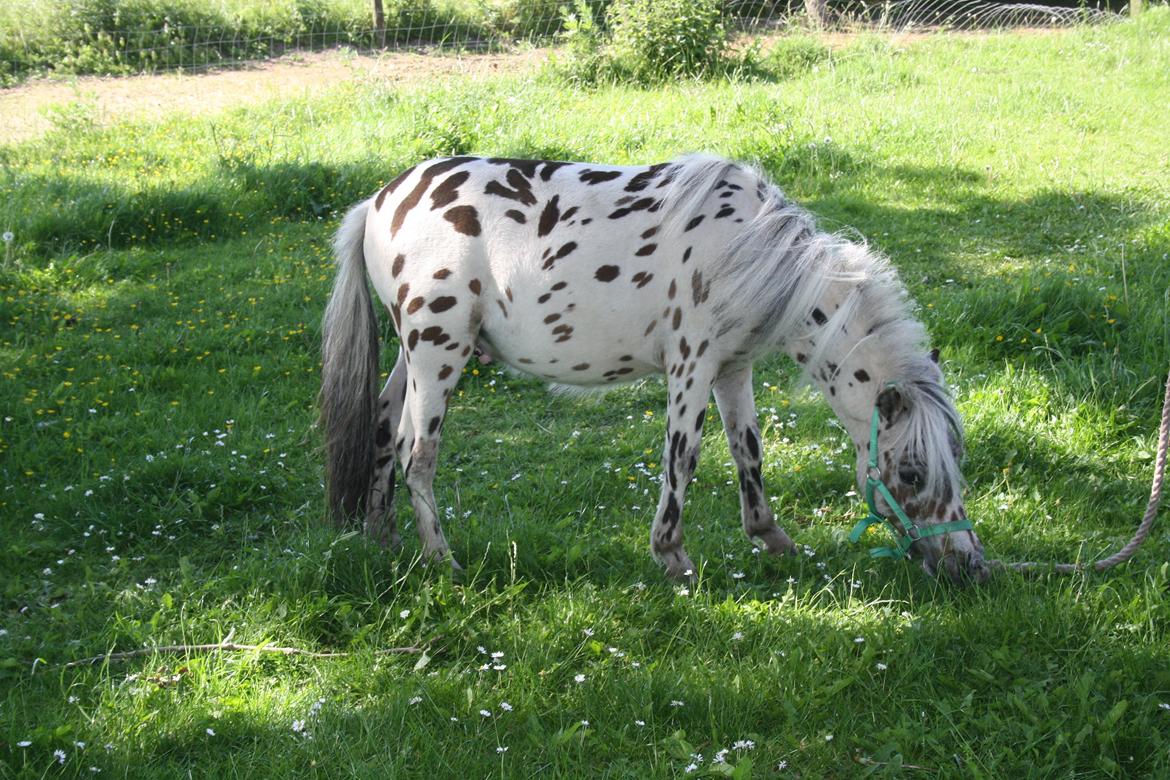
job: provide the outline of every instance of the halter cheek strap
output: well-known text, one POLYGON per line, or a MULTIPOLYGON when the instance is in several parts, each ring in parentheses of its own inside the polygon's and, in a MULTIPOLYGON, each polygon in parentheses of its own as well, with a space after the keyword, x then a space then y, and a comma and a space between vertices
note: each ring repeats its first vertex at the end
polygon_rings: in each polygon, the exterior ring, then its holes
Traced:
POLYGON ((870 550, 871 557, 904 558, 914 542, 919 539, 953 532, 973 529, 973 523, 968 519, 923 526, 918 525, 911 520, 882 480, 878 462, 878 441, 880 418, 876 405, 872 417, 865 494, 870 514, 856 524, 849 535, 849 542, 856 543, 871 525, 884 524, 894 536, 894 545, 889 547, 877 547, 870 550), (894 519, 879 513, 874 497, 875 492, 879 493, 894 514, 894 519))

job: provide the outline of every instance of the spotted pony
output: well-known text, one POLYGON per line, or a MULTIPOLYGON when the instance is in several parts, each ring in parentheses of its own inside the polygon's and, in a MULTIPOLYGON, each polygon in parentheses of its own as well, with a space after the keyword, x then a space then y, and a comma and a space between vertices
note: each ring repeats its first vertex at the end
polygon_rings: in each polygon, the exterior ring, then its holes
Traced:
MULTIPOLYGON (((776 523, 761 477, 762 447, 752 388, 752 361, 773 352, 786 351, 822 392, 856 446, 858 484, 866 478, 872 411, 880 413, 879 469, 897 502, 923 526, 965 519, 959 467, 963 445, 961 424, 903 287, 886 261, 863 245, 819 230, 810 214, 749 166, 698 154, 659 164, 633 167, 460 156, 419 163, 347 213, 335 240, 339 269, 323 325, 322 426, 326 440, 328 504, 339 524, 360 515, 366 532, 383 544, 399 545, 394 511, 395 462, 400 462, 425 556, 452 560, 432 489, 446 407, 464 366, 476 351, 526 374, 560 385, 601 388, 665 373, 668 401, 662 488, 651 533, 651 550, 671 577, 689 577, 695 567, 683 547, 683 497, 697 465, 707 403, 713 392, 738 472, 743 530, 772 553, 792 552, 795 544, 776 523), (378 393, 379 330, 366 275, 392 318, 401 344, 390 378, 378 393)), ((972 529, 919 538, 909 549, 928 569, 958 580, 987 578, 982 548, 972 529)))

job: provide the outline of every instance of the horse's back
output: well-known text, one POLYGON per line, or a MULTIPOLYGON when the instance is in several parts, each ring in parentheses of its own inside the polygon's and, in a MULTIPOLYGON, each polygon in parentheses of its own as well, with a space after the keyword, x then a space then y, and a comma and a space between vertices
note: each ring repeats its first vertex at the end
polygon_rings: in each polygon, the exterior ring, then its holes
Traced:
POLYGON ((553 380, 577 384, 607 384, 662 370, 662 341, 671 331, 671 311, 682 297, 698 296, 691 281, 750 213, 752 195, 738 184, 711 207, 706 226, 669 223, 667 198, 676 177, 684 170, 680 162, 630 167, 547 161, 459 157, 427 161, 405 172, 370 201, 366 237, 367 266, 378 293, 390 307, 423 306, 437 297, 468 320, 497 357, 523 370, 553 380))

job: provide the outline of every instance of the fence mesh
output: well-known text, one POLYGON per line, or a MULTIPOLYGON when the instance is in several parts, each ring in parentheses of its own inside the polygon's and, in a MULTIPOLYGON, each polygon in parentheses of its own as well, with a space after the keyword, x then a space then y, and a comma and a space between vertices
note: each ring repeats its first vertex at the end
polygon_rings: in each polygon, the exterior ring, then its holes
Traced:
MULTIPOLYGON (((0 17, 0 85, 31 74, 56 73, 128 74, 234 66, 296 52, 347 46, 359 51, 390 50, 489 52, 555 44, 565 29, 568 16, 588 8, 602 27, 611 0, 428 0, 385 0, 383 26, 374 24, 373 2, 353 1, 333 9, 325 2, 296 2, 293 12, 276 18, 247 18, 193 11, 194 2, 168 9, 164 3, 139 0, 145 10, 133 14, 135 3, 116 0, 87 0, 62 6, 69 9, 60 19, 33 2, 26 14, 11 5, 0 17)), ((735 33, 760 34, 813 25, 833 29, 903 31, 970 31, 1020 27, 1043 28, 1100 23, 1120 18, 1107 8, 1082 5, 1075 8, 978 0, 831 0, 727 0, 723 7, 725 25, 735 33)))

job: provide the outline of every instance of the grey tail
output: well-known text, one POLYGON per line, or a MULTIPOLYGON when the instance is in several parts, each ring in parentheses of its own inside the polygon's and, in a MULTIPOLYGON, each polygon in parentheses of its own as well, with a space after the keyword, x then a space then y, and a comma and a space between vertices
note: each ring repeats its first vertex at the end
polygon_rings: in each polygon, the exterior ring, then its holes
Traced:
POLYGON ((350 209, 333 241, 338 270, 322 326, 322 381, 319 399, 321 428, 324 434, 326 453, 326 484, 328 515, 335 525, 344 527, 363 510, 367 491, 374 469, 377 404, 377 375, 379 363, 379 331, 376 313, 367 287, 363 244, 369 200, 350 209))

